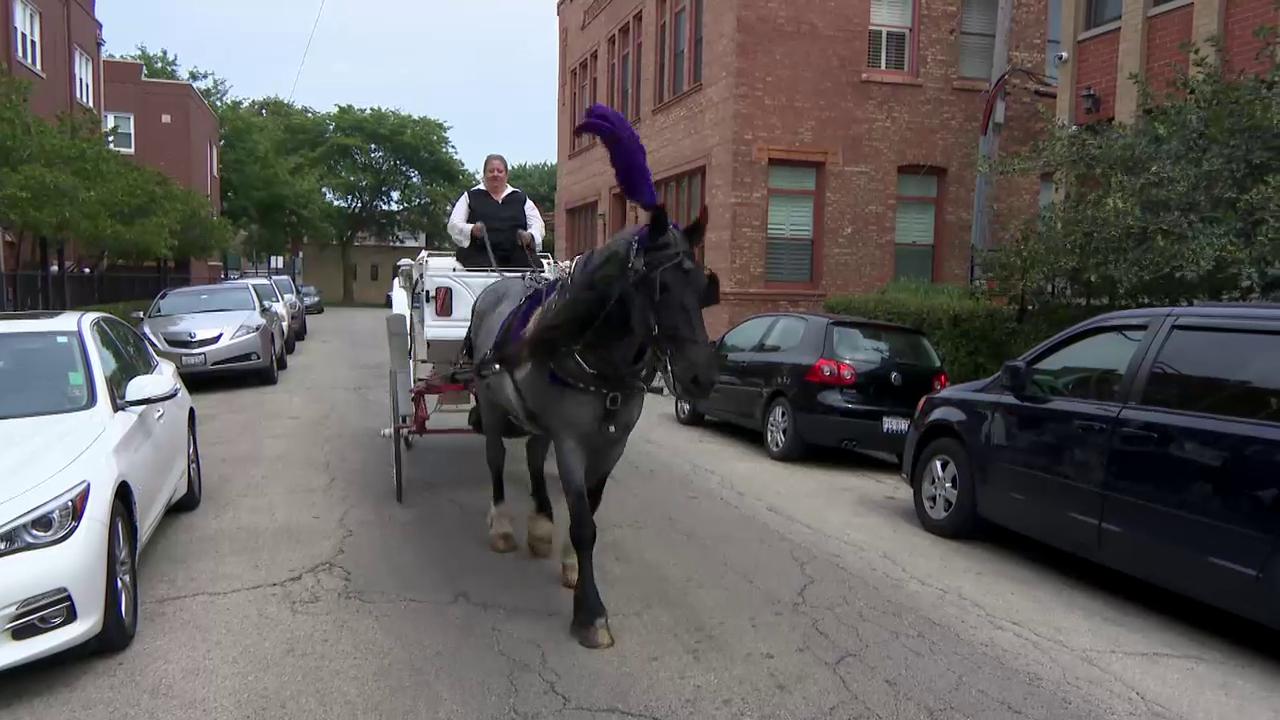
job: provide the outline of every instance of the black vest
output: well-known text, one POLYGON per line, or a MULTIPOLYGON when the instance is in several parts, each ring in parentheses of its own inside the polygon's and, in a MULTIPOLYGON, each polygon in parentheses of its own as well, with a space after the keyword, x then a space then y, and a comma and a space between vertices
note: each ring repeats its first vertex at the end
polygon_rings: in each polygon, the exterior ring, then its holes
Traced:
MULTIPOLYGON (((527 196, 521 191, 514 190, 507 194, 501 202, 496 201, 485 188, 468 190, 469 212, 467 222, 472 224, 481 222, 485 225, 494 257, 500 268, 532 267, 528 254, 520 245, 516 231, 529 230, 525 212, 527 196)), ((491 267, 484 239, 472 236, 469 246, 458 250, 456 257, 466 267, 491 267)))

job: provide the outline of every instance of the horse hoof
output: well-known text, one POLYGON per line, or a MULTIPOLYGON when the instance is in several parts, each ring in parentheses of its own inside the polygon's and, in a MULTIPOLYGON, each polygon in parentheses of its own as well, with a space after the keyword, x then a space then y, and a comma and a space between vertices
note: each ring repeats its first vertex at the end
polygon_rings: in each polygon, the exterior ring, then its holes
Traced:
POLYGON ((563 587, 570 589, 576 589, 578 581, 578 566, 575 564, 562 564, 561 573, 561 582, 563 587))
POLYGON ((615 641, 608 626, 607 619, 601 618, 591 625, 580 627, 576 626, 572 627, 572 633, 579 644, 588 649, 607 649, 614 645, 615 641))
POLYGON ((517 548, 517 544, 513 533, 498 533, 490 535, 490 547, 494 552, 501 553, 507 553, 514 552, 517 548))
POLYGON ((527 534, 527 543, 533 556, 539 558, 545 558, 550 556, 553 545, 554 525, 550 519, 535 513, 530 516, 527 534))

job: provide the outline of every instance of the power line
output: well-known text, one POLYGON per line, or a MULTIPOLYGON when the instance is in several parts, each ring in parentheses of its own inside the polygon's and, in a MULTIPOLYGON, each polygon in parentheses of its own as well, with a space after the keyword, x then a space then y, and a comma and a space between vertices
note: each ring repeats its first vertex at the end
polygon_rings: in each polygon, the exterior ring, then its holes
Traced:
POLYGON ((321 0, 317 14, 301 59, 299 66, 289 97, 289 101, 292 101, 301 75, 305 66, 309 51, 324 10, 326 0, 321 0))

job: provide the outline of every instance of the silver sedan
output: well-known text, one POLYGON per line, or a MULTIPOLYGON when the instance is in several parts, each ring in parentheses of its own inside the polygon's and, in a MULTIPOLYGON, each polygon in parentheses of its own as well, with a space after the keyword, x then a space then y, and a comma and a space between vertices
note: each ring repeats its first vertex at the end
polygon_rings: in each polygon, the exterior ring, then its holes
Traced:
POLYGON ((161 356, 173 362, 183 376, 232 373, 250 373, 258 375, 268 384, 276 384, 280 370, 287 368, 284 326, 271 304, 261 301, 248 283, 230 282, 213 285, 202 285, 166 290, 157 297, 146 313, 135 313, 134 317, 141 321, 141 332, 161 356))

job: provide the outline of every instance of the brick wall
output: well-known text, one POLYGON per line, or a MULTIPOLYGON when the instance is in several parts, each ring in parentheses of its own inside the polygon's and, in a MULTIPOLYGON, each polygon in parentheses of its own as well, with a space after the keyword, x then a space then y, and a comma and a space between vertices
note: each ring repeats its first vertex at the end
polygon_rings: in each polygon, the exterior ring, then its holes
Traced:
MULTIPOLYGON (((714 334, 744 316, 764 310, 818 307, 827 294, 874 291, 893 278, 898 168, 930 168, 942 174, 934 264, 935 282, 967 280, 973 190, 985 82, 960 79, 956 70, 961 0, 917 3, 915 72, 896 76, 867 72, 869 4, 839 0, 706 2, 704 84, 684 97, 653 108, 656 58, 656 0, 613 0, 609 3, 561 0, 559 9, 566 73, 593 47, 599 47, 601 68, 606 65, 606 36, 639 9, 645 13, 641 120, 637 124, 656 178, 705 165, 710 222, 705 261, 721 275, 723 304, 706 315, 714 334), (804 286, 776 286, 765 282, 767 179, 770 158, 813 161, 820 165, 820 246, 815 249, 815 282, 804 286), (600 12, 583 30, 583 9, 588 6, 600 12)), ((568 133, 579 112, 561 97, 557 221, 563 228, 566 209, 593 199, 612 214, 613 175, 602 147, 570 154, 568 133)), ((1044 67, 1045 7, 1042 2, 1017 3, 1011 61, 1032 68, 1044 67)), ((1022 83, 1013 84, 1001 152, 1013 152, 1040 128, 1038 107, 1046 104, 1022 83)), ((1034 207, 1036 180, 999 184, 997 222, 1034 207)), ((600 99, 606 87, 602 73, 600 99)))
POLYGON ((1092 115, 1086 115, 1083 100, 1077 100, 1075 122, 1082 123, 1091 122, 1114 117, 1120 32, 1119 28, 1079 41, 1076 50, 1076 73, 1075 92, 1077 99, 1086 88, 1091 87, 1100 95, 1101 102, 1100 111, 1092 115))
POLYGON ((1159 94, 1170 88, 1177 75, 1189 69, 1189 53, 1182 47, 1192 41, 1194 7, 1190 4, 1151 16, 1148 20, 1145 41, 1145 76, 1153 92, 1159 94))
POLYGON ((1275 25, 1280 23, 1280 18, 1273 0, 1226 0, 1223 34, 1225 56, 1227 69, 1232 72, 1255 73, 1264 71, 1270 66, 1267 59, 1258 55, 1264 47, 1264 43, 1253 35, 1257 27, 1267 24, 1275 25))

